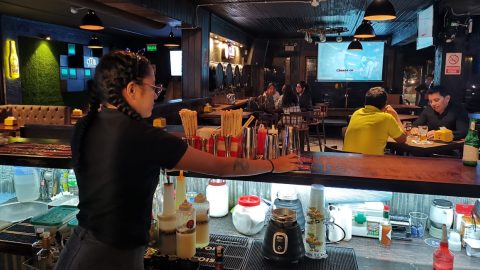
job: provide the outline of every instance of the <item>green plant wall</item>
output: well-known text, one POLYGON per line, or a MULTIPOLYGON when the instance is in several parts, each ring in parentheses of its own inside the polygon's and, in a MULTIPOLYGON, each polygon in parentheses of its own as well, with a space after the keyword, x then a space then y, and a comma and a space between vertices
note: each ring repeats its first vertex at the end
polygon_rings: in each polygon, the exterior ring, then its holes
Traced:
POLYGON ((67 44, 62 42, 44 40, 19 36, 18 41, 19 54, 23 57, 19 57, 20 71, 20 75, 22 88, 23 104, 32 105, 54 105, 61 106, 65 105, 60 88, 60 79, 59 56, 62 54, 67 54, 67 44))

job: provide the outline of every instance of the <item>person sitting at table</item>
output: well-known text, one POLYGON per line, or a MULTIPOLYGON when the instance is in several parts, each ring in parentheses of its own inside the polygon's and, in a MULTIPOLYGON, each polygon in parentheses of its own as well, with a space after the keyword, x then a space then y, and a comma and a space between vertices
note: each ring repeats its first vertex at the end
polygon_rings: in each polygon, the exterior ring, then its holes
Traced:
POLYGON ((397 143, 405 143, 407 138, 404 128, 395 110, 390 105, 386 105, 387 101, 387 92, 381 87, 373 87, 366 93, 365 102, 365 107, 355 111, 346 130, 345 134, 343 151, 375 155, 384 155, 384 150, 387 143, 388 137, 392 137, 397 143))
POLYGON ((453 131, 453 140, 460 140, 465 138, 468 132, 469 122, 469 117, 466 109, 462 106, 450 102, 450 96, 447 89, 442 85, 435 86, 427 92, 430 104, 430 106, 427 106, 416 121, 412 125, 411 135, 418 136, 418 126, 428 125, 427 139, 433 139, 435 131, 440 129, 441 126, 453 131))
POLYGON ((275 103, 279 100, 280 96, 280 95, 276 89, 275 85, 273 83, 269 83, 268 88, 267 86, 267 90, 268 94, 273 96, 274 102, 275 103))
POLYGON ((274 109, 275 107, 275 100, 273 94, 274 96, 273 90, 272 92, 270 85, 264 92, 263 94, 258 97, 256 103, 259 109, 262 110, 274 109))
POLYGON ((309 92, 309 87, 304 81, 300 81, 297 83, 296 90, 299 97, 299 105, 301 109, 311 110, 312 106, 312 101, 311 96, 309 92))

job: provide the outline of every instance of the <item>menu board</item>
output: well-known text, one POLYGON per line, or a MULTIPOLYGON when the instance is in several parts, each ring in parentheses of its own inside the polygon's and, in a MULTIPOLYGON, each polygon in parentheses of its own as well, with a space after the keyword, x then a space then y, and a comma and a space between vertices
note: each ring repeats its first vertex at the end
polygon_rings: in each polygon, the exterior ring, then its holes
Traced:
POLYGON ((433 32, 434 16, 434 12, 433 5, 428 8, 422 11, 418 12, 418 29, 417 46, 417 50, 419 50, 433 45, 433 32))

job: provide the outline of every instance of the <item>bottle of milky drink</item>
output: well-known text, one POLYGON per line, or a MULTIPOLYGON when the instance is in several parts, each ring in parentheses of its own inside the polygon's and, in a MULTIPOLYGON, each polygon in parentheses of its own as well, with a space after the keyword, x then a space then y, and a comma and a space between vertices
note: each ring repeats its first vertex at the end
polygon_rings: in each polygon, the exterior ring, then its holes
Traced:
POLYGON ((167 255, 176 254, 176 215, 175 210, 174 191, 174 187, 173 183, 167 182, 164 185, 164 190, 163 209, 162 213, 157 214, 158 222, 159 234, 159 244, 158 249, 159 253, 165 254, 167 255))
POLYGON ((189 259, 195 255, 196 251, 196 212, 192 205, 186 200, 180 205, 176 214, 177 218, 176 237, 176 253, 179 258, 184 259, 189 259))
POLYGON ((209 242, 209 202, 206 197, 206 196, 200 193, 195 197, 194 201, 193 206, 196 212, 196 248, 202 248, 208 246, 209 242))

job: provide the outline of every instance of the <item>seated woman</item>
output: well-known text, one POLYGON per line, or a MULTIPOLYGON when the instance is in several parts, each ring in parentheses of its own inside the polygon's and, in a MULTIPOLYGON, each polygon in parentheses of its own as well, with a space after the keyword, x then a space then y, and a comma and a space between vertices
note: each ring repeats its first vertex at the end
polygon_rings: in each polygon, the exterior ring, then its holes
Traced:
MULTIPOLYGON (((284 114, 289 114, 292 112, 301 112, 301 110, 299 106, 299 102, 298 97, 293 90, 293 88, 289 85, 284 85, 282 88, 283 95, 281 100, 280 109, 282 109, 284 114)), ((282 125, 290 125, 290 117, 284 115, 281 120, 282 125)))

